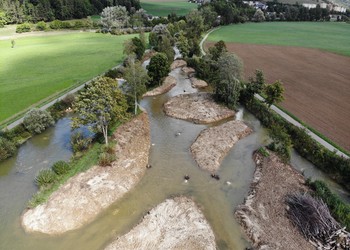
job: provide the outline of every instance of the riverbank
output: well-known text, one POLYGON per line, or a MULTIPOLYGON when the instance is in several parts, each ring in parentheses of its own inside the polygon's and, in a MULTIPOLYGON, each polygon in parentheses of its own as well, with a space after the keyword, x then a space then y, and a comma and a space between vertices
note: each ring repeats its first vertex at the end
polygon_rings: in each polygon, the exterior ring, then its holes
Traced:
POLYGON ((193 156, 199 167, 212 173, 215 173, 219 168, 223 159, 231 148, 241 139, 247 136, 252 133, 252 129, 247 126, 244 122, 240 121, 230 121, 221 125, 209 128, 202 131, 198 136, 195 141, 191 146, 190 150, 193 156))
POLYGON ((154 208, 146 214, 140 223, 128 233, 120 237, 116 238, 114 242, 107 246, 105 250, 124 249, 196 249, 215 250, 216 246, 214 233, 199 208, 192 199, 182 196, 171 199, 168 199, 154 208))
POLYGON ((206 124, 232 117, 236 114, 234 111, 227 108, 216 103, 213 98, 213 94, 207 93, 194 93, 192 94, 184 94, 173 97, 169 101, 164 104, 164 111, 168 116, 201 124, 206 124))
POLYGON ((147 97, 159 95, 165 93, 169 91, 174 87, 176 86, 176 79, 172 76, 168 75, 163 81, 162 85, 156 88, 145 93, 142 97, 147 97))
POLYGON ((22 225, 26 232, 39 232, 47 234, 59 234, 79 228, 91 221, 103 210, 119 199, 136 185, 141 179, 145 172, 148 161, 150 145, 150 127, 147 113, 142 113, 128 122, 120 126, 113 135, 113 139, 116 143, 115 153, 118 160, 114 161, 111 167, 105 167, 95 166, 90 169, 71 178, 68 182, 53 193, 47 202, 32 209, 25 211, 22 217, 22 225))
POLYGON ((238 206, 236 210, 235 215, 245 233, 252 242, 253 247, 257 249, 272 249, 289 250, 301 249, 305 250, 310 249, 315 249, 301 234, 298 230, 287 217, 285 198, 287 194, 298 192, 306 192, 308 189, 305 184, 304 177, 291 166, 282 162, 275 153, 269 152, 269 156, 265 157, 259 153, 254 154, 254 160, 256 164, 256 168, 250 192, 243 205, 238 206))

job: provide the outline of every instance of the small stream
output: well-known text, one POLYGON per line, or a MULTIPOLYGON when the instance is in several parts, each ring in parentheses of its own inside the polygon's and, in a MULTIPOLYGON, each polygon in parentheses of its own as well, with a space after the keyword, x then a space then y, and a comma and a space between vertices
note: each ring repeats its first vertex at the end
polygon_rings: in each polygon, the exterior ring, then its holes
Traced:
MULTIPOLYGON (((144 177, 134 190, 123 197, 120 201, 101 213, 96 220, 80 229, 58 236, 49 236, 41 234, 26 234, 20 226, 20 216, 30 198, 37 190, 33 180, 40 169, 50 167, 54 161, 67 160, 71 157, 69 116, 59 120, 55 127, 48 130, 42 134, 34 137, 23 145, 16 156, 0 164, 0 249, 9 249, 13 250, 26 249, 40 250, 53 249, 102 249, 116 236, 127 232, 138 223, 149 210, 169 197, 180 195, 191 196, 200 207, 211 225, 214 231, 219 249, 244 249, 248 244, 233 216, 234 207, 242 203, 248 192, 255 167, 252 157, 252 152, 267 142, 267 135, 257 119, 242 108, 238 112, 237 119, 241 119, 254 129, 254 133, 238 142, 224 160, 218 173, 222 177, 219 181, 212 179, 208 173, 198 168, 189 151, 190 146, 200 132, 209 125, 198 125, 165 116, 162 109, 164 103, 171 97, 179 94, 195 92, 186 76, 181 73, 179 68, 170 73, 178 80, 178 85, 169 92, 161 96, 145 98, 140 104, 148 111, 151 125, 151 137, 152 145, 150 155, 150 163, 153 167, 147 171, 144 177), (186 173, 190 176, 190 180, 186 183, 183 178, 186 173)), ((349 194, 325 176, 311 164, 293 152, 291 162, 308 176, 316 176, 327 181, 336 192, 340 194, 349 201, 349 194)))

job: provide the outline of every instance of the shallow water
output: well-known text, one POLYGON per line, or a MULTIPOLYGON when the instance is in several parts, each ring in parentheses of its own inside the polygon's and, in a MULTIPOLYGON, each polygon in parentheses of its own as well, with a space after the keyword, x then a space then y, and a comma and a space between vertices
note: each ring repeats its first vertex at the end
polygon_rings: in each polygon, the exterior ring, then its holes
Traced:
MULTIPOLYGON (((169 197, 183 194, 192 197, 201 208, 212 227, 214 231, 219 249, 242 249, 249 245, 242 235, 240 229, 233 216, 234 208, 243 201, 248 192, 255 167, 252 158, 253 151, 266 143, 266 131, 260 126, 260 122, 242 108, 238 116, 254 129, 254 133, 238 142, 224 160, 218 173, 221 178, 219 181, 212 179, 208 173, 199 169, 193 159, 189 151, 190 146, 202 129, 208 125, 198 125, 164 116, 162 105, 172 96, 183 93, 196 92, 191 87, 188 79, 177 69, 172 73, 177 79, 179 84, 168 93, 163 95, 144 99, 141 104, 148 112, 151 124, 151 137, 152 144, 150 156, 151 169, 147 170, 145 176, 133 191, 124 196, 122 200, 113 205, 105 211, 94 221, 83 228, 58 236, 48 236, 41 234, 26 234, 20 226, 20 216, 28 200, 36 190, 33 180, 40 169, 47 168, 54 162, 58 160, 67 160, 71 155, 69 144, 70 131, 68 118, 61 119, 55 127, 33 138, 23 145, 16 156, 0 164, 0 249, 102 249, 116 236, 127 232, 138 223, 149 210, 169 197), (182 177, 187 173, 191 179, 186 183, 182 177)), ((297 164, 300 169, 304 169, 305 175, 318 176, 322 177, 322 173, 316 169, 309 163, 293 152, 292 163, 297 164)), ((332 188, 341 192, 344 197, 350 197, 339 186, 332 184, 332 188)))

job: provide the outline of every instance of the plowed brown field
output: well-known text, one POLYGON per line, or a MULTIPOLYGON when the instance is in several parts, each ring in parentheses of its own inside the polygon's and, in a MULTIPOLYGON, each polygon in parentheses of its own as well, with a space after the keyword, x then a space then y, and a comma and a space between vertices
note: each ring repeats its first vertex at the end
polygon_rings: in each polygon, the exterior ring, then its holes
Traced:
MULTIPOLYGON (((284 83, 285 91, 285 101, 280 105, 309 125, 317 130, 350 152, 350 57, 343 56, 315 49, 262 45, 243 44, 227 43, 228 50, 237 54, 244 61, 244 72, 246 80, 250 76, 254 75, 255 69, 260 69, 264 71, 265 78, 269 83, 279 79, 284 83)), ((206 43, 205 47, 207 48, 213 45, 213 43, 206 43)))

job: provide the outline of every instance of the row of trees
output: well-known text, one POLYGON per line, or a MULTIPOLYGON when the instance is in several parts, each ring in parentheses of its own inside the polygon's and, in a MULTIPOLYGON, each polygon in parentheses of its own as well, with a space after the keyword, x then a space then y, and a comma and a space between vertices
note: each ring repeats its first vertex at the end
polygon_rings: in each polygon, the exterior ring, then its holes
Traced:
POLYGON ((100 14, 105 7, 119 5, 125 7, 127 11, 133 13, 141 8, 139 0, 2 0, 0 3, 0 23, 7 24, 28 22, 51 21, 55 19, 62 20, 77 19, 84 18, 91 15, 100 14))

